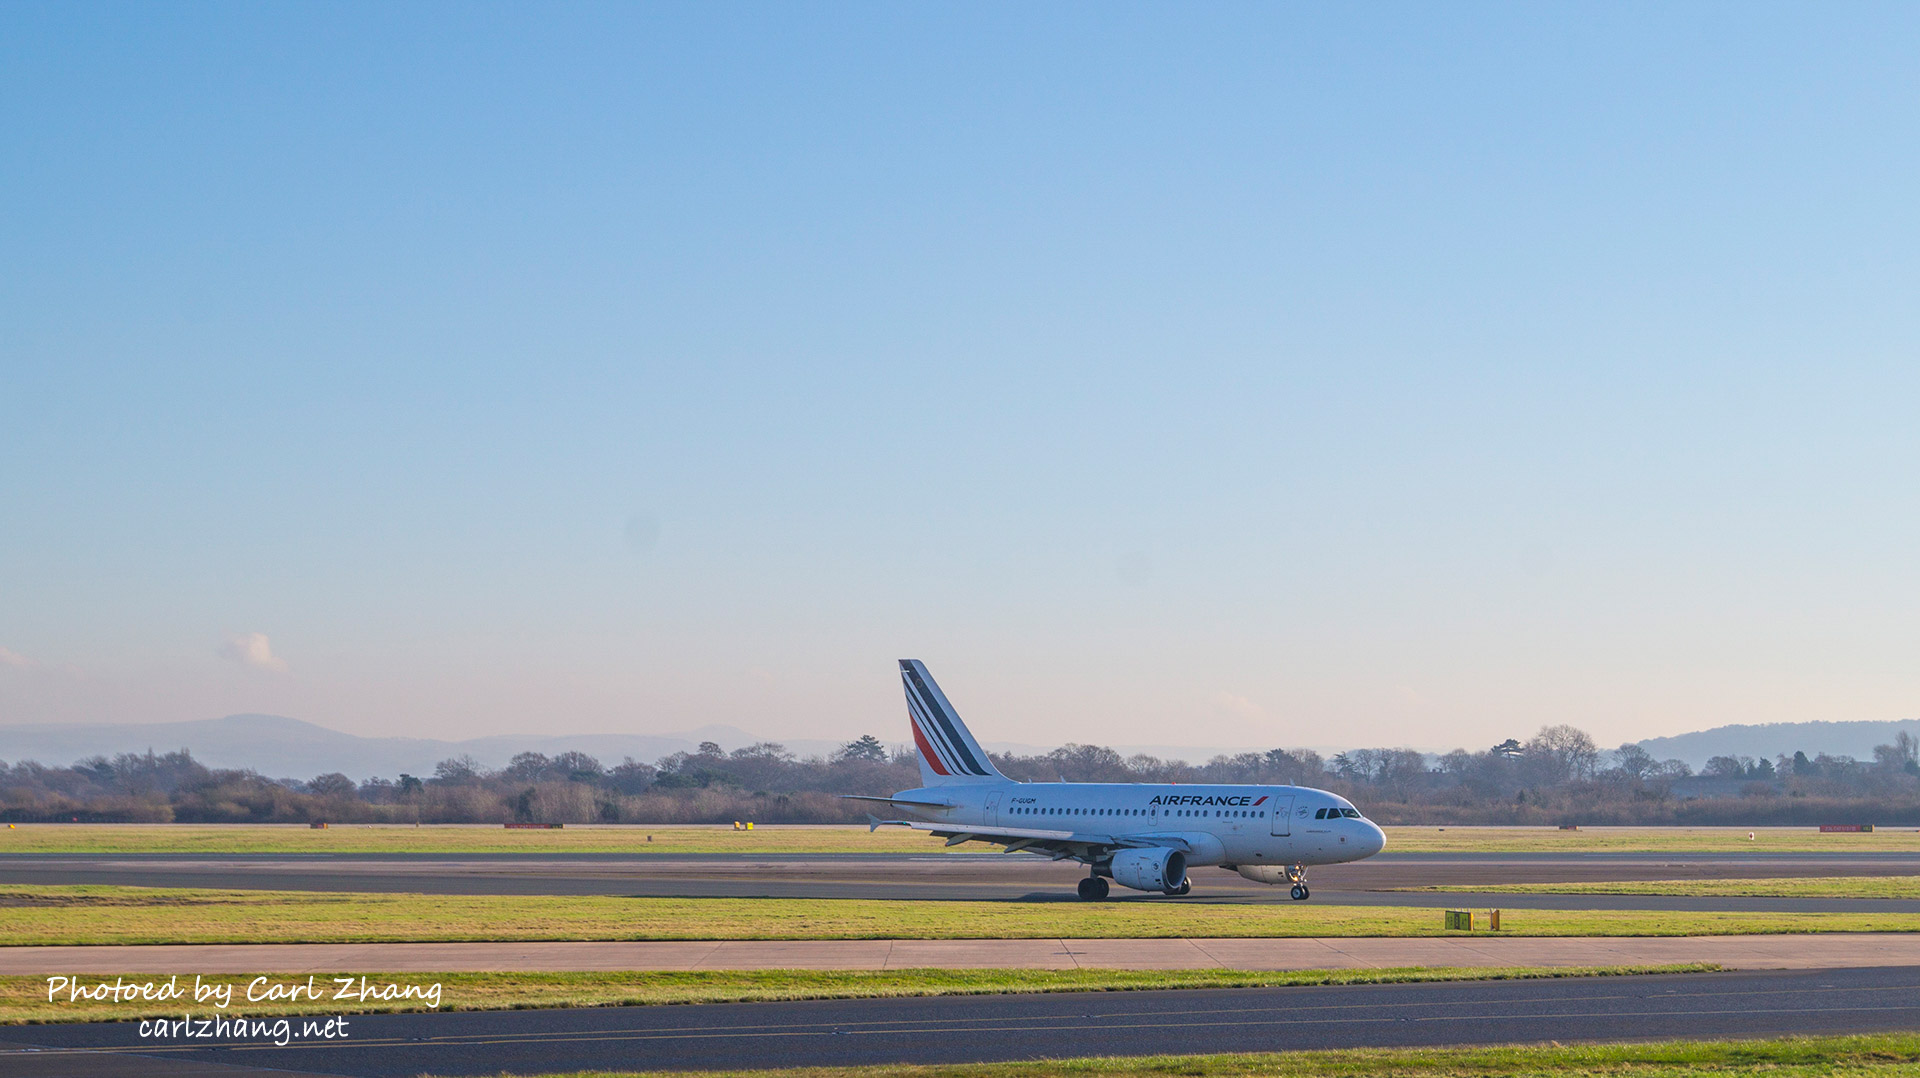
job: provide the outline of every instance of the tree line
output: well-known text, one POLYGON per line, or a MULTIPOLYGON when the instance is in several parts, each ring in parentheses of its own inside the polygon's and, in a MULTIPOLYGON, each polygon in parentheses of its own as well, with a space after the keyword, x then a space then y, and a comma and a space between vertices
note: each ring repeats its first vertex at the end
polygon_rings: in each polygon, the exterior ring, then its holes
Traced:
MULTIPOLYGON (((728 751, 711 742, 649 763, 628 759, 609 767, 585 753, 521 753, 496 771, 467 756, 442 760, 431 775, 357 780, 337 772, 302 780, 206 767, 187 751, 90 757, 65 767, 0 762, 0 821, 193 822, 583 823, 854 822, 864 818, 867 808, 838 794, 887 794, 920 784, 916 755, 866 734, 825 757, 800 758, 775 742, 728 751)), ((1325 757, 1309 749, 1282 749, 1217 756, 1199 765, 1077 743, 1036 755, 989 753, 1003 774, 1020 781, 1294 784, 1325 788, 1347 796, 1380 822, 1399 824, 1803 824, 1827 822, 1920 823, 1920 745, 1904 731, 1867 761, 1800 751, 1767 759, 1715 756, 1697 777, 1679 760, 1657 760, 1636 743, 1605 751, 1577 727, 1554 725, 1486 749, 1430 754, 1403 748, 1362 748, 1325 757)))

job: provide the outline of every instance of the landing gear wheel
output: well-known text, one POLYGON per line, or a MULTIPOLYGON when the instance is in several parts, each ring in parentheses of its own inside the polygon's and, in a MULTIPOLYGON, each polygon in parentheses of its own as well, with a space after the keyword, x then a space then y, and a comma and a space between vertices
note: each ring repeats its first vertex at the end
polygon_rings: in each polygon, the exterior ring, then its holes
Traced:
POLYGON ((1291 889, 1291 898, 1296 901, 1306 900, 1309 896, 1309 890, 1304 886, 1296 883, 1291 889))
POLYGON ((1088 877, 1080 880, 1077 889, 1079 898, 1086 901, 1100 901, 1106 899, 1109 893, 1109 885, 1105 879, 1098 877, 1088 877))
POLYGON ((1191 883, 1190 879, 1183 879, 1177 888, 1168 893, 1175 896, 1184 896, 1190 893, 1191 889, 1191 883))

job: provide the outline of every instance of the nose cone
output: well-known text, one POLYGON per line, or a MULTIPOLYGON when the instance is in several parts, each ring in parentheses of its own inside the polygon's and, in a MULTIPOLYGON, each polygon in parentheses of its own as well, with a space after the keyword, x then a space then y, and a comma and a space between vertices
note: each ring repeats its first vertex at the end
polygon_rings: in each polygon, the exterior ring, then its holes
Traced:
POLYGON ((1368 857, 1380 852, 1385 847, 1385 838, 1384 831, 1371 821, 1362 821, 1365 826, 1365 832, 1359 839, 1361 846, 1361 857, 1368 857))

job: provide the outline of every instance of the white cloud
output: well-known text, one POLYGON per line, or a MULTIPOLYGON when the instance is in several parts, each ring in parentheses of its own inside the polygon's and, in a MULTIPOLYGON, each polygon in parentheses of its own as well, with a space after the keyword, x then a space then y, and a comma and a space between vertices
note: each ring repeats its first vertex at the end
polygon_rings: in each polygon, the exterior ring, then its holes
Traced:
POLYGON ((247 666, 276 673, 286 673, 289 668, 283 659, 273 654, 270 641, 265 633, 230 634, 219 651, 222 656, 247 666))
POLYGON ((42 663, 0 646, 0 667, 19 669, 32 669, 40 667, 42 663))

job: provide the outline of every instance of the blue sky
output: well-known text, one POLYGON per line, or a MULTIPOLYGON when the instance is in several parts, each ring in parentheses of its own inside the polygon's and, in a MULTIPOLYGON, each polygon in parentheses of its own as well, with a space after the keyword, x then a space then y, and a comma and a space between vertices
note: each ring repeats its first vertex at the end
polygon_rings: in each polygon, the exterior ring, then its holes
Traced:
POLYGON ((905 736, 893 659, 925 658, 985 741, 1477 746, 1566 720, 1610 743, 1729 722, 1911 718, 1919 709, 1916 303, 1920 11, 1899 5, 1264 5, 9 5, 0 16, 0 721, 151 721, 266 710, 362 733, 663 732, 723 721, 774 737, 905 736))

